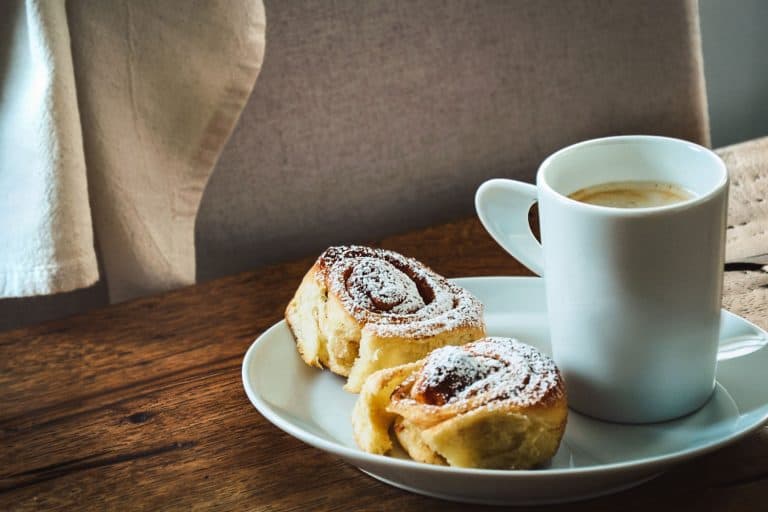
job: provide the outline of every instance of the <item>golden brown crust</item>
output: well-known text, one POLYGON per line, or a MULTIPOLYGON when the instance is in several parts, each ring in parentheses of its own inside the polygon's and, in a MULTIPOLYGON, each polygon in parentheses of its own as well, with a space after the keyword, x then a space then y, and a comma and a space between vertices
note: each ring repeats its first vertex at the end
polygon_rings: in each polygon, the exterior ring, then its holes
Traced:
MULTIPOLYGON (((554 455, 564 432, 567 416, 567 400, 563 380, 553 361, 532 347, 507 338, 486 338, 460 347, 445 347, 435 350, 426 358, 413 364, 407 376, 399 373, 401 381, 390 393, 386 409, 395 425, 394 434, 412 458, 426 462, 447 461, 450 465, 495 468, 529 468, 543 463, 554 455)), ((369 394, 376 384, 367 385, 369 394)))
POLYGON ((389 436, 389 428, 396 416, 386 410, 392 391, 409 375, 418 368, 418 363, 409 363, 393 368, 384 369, 374 373, 365 382, 353 410, 352 419, 354 437, 357 445, 368 452, 382 454, 388 452, 392 447, 392 442, 389 436))
POLYGON ((349 377, 345 389, 357 393, 367 376, 377 370, 420 359, 435 348, 449 344, 462 344, 484 336, 484 326, 481 303, 467 291, 455 285, 414 259, 405 257, 395 252, 359 246, 330 247, 318 259, 306 275, 285 313, 288 326, 294 335, 301 358, 309 365, 329 368, 332 372, 349 377))

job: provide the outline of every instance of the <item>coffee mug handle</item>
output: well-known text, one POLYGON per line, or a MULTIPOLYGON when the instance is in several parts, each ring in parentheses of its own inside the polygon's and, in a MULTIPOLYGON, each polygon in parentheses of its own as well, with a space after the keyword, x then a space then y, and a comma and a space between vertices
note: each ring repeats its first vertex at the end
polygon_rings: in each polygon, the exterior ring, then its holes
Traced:
POLYGON ((483 183, 478 189, 475 196, 475 205, 477 213, 484 227, 498 244, 529 269, 540 276, 544 275, 543 255, 542 246, 536 239, 530 229, 528 221, 528 213, 531 207, 537 200, 537 187, 531 184, 507 179, 492 179, 483 183))

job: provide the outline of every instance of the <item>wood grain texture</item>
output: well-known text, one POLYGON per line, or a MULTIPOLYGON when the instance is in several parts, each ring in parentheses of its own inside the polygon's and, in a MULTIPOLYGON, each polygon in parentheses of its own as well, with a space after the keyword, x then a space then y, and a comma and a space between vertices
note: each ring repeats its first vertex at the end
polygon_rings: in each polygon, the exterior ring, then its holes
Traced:
MULTIPOLYGON (((282 317, 282 310, 315 257, 221 279, 159 296, 133 301, 53 323, 2 333, 0 342, 0 510, 364 510, 465 510, 465 506, 417 496, 383 485, 329 455, 301 443, 273 427, 252 408, 241 387, 240 366, 244 352, 256 336, 282 317)), ((682 466, 634 490, 586 502, 537 510, 648 510, 660 508, 714 510, 749 510, 768 497, 768 433, 765 429, 734 445, 682 466)), ((494 244, 475 219, 469 219, 383 240, 380 245, 418 258, 447 276, 480 275, 521 275, 529 273, 494 244)))

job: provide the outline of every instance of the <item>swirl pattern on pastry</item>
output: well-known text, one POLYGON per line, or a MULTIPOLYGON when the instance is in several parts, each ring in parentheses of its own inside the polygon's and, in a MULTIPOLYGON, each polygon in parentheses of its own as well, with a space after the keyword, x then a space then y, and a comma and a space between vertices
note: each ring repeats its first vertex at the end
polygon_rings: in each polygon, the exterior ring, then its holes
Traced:
POLYGON ((522 407, 559 399, 564 392, 561 378, 553 360, 531 346, 510 338, 490 337, 459 347, 450 346, 437 349, 428 356, 420 370, 398 388, 392 400, 412 400, 418 404, 438 406, 453 412, 498 401, 509 401, 517 406, 522 407))
POLYGON ((483 308, 481 303, 467 291, 449 281, 418 261, 392 251, 361 246, 340 246, 327 249, 308 273, 286 311, 286 319, 297 341, 297 346, 303 359, 310 365, 324 367, 349 378, 345 389, 357 392, 368 375, 376 370, 420 359, 436 347, 466 343, 484 335, 483 308))
POLYGON ((398 441, 414 459, 435 464, 447 464, 466 467, 501 468, 529 468, 543 463, 555 454, 564 430, 567 414, 565 386, 559 371, 551 359, 533 347, 510 338, 489 337, 459 347, 449 346, 436 349, 421 361, 378 372, 370 376, 356 405, 353 421, 356 438, 363 449, 384 454, 392 445, 387 433, 391 423, 398 441))
POLYGON ((417 260, 392 251, 361 246, 330 247, 319 258, 321 272, 317 278, 324 279, 331 292, 337 295, 347 309, 356 320, 381 336, 428 337, 445 330, 461 326, 482 326, 482 304, 467 291, 445 279, 417 260))

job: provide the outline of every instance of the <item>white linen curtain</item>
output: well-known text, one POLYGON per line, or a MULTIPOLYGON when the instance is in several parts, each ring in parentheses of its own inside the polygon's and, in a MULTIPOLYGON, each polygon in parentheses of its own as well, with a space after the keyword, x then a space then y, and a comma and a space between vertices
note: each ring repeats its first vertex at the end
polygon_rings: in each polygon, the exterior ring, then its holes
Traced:
POLYGON ((194 223, 203 189, 218 157, 249 96, 261 68, 265 44, 265 14, 261 0, 154 1, 144 0, 7 0, 0 3, 0 297, 19 297, 62 292, 93 285, 99 278, 97 251, 112 302, 193 283, 195 279, 194 223))

